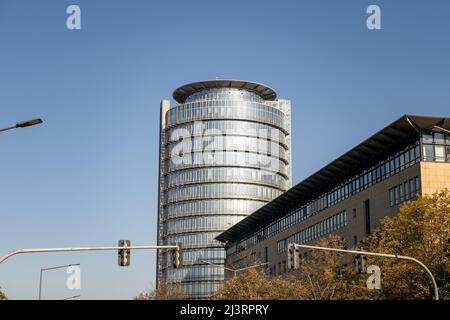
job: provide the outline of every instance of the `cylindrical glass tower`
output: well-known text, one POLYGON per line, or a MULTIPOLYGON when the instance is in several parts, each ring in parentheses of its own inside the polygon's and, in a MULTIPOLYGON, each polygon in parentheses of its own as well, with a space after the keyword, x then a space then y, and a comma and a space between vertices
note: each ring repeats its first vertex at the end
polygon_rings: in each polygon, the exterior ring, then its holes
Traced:
MULTIPOLYGON (((279 195, 290 187, 290 101, 277 99, 275 91, 264 85, 247 81, 229 80, 213 80, 193 83, 181 87, 174 91, 173 97, 180 104, 170 109, 169 101, 163 100, 161 106, 160 158, 158 242, 162 245, 180 242, 183 248, 181 268, 173 269, 171 253, 162 251, 158 253, 158 264, 157 283, 180 284, 191 300, 206 298, 217 290, 224 279, 224 267, 225 251, 222 244, 215 240, 216 236, 279 195)), ((255 256, 255 261, 263 259, 255 256)))

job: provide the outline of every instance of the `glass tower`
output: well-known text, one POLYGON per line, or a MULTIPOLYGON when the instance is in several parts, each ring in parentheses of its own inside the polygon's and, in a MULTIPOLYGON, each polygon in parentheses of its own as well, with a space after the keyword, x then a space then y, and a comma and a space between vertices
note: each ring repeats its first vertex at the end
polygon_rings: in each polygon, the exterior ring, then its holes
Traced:
MULTIPOLYGON (((158 241, 160 245, 182 243, 182 268, 173 268, 170 252, 159 250, 157 262, 157 283, 165 282, 170 285, 176 285, 184 289, 190 299, 206 298, 217 290, 224 279, 224 269, 225 251, 223 246, 215 237, 291 187, 290 120, 290 101, 278 99, 274 90, 264 85, 252 82, 235 80, 212 80, 187 84, 175 90, 172 96, 178 104, 172 108, 167 100, 161 101, 159 202, 158 223, 158 241)), ((264 262, 264 257, 253 257, 256 262, 264 262)))

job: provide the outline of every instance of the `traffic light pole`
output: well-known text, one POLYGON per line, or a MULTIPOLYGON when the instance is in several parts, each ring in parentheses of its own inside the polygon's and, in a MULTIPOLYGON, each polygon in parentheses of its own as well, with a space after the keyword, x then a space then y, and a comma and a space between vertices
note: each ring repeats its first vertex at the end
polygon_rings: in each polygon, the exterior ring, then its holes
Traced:
POLYGON ((296 248, 300 248, 317 250, 338 252, 355 254, 371 256, 376 256, 380 257, 393 258, 404 260, 412 261, 420 265, 424 269, 426 270, 432 281, 434 289, 434 296, 435 300, 439 300, 439 296, 438 289, 435 279, 433 275, 426 265, 420 261, 414 258, 408 256, 404 256, 391 254, 377 253, 364 251, 352 250, 341 249, 315 246, 299 244, 294 244, 296 248))
POLYGON ((178 247, 175 245, 166 245, 164 246, 127 246, 123 247, 119 246, 109 247, 85 247, 63 248, 51 248, 29 249, 22 249, 13 251, 6 254, 0 257, 0 264, 6 260, 11 257, 19 254, 38 253, 63 252, 72 252, 95 251, 120 250, 141 250, 164 249, 175 249, 178 247))

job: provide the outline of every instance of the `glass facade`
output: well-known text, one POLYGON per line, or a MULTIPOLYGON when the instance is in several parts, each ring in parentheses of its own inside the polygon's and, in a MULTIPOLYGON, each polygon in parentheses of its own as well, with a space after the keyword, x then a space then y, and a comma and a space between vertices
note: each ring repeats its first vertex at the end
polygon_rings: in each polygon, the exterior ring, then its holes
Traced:
POLYGON ((450 162, 450 134, 445 134, 426 130, 422 132, 423 161, 445 162, 450 162))
POLYGON ((162 187, 160 194, 160 213, 159 244, 181 243, 183 248, 182 256, 183 268, 172 269, 171 253, 160 251, 158 259, 158 281, 181 284, 190 299, 199 299, 206 298, 217 290, 224 279, 225 250, 223 244, 214 239, 218 235, 285 191, 290 187, 290 103, 286 100, 265 101, 262 95, 255 91, 229 87, 225 88, 218 87, 200 90, 192 94, 181 104, 170 109, 165 113, 164 126, 161 137, 161 158, 160 162, 162 187))
POLYGON ((414 198, 419 194, 421 189, 420 186, 420 180, 418 176, 412 178, 394 187, 389 189, 389 203, 390 207, 397 205, 414 198))
POLYGON ((286 252, 288 243, 292 243, 303 244, 313 241, 317 239, 333 232, 347 225, 347 213, 345 210, 341 212, 319 222, 288 237, 277 242, 277 253, 280 254, 286 252))

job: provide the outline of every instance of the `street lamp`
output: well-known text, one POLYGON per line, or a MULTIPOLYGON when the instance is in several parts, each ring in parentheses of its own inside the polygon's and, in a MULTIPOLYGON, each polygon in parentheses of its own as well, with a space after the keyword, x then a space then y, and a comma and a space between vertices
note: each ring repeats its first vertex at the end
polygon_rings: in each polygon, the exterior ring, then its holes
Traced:
POLYGON ((38 118, 30 120, 27 121, 19 122, 14 125, 8 127, 2 128, 0 128, 0 132, 9 130, 17 128, 23 128, 36 125, 43 123, 42 119, 38 118))
POLYGON ((393 254, 387 254, 383 253, 371 252, 360 250, 359 251, 336 248, 322 247, 294 243, 292 244, 288 244, 298 248, 327 251, 336 252, 340 252, 353 254, 360 255, 372 256, 398 259, 412 261, 420 265, 428 274, 431 278, 434 290, 434 299, 439 301, 439 296, 438 287, 434 277, 432 273, 427 266, 417 259, 412 257, 393 254))
POLYGON ((42 292, 42 280, 43 272, 46 271, 58 269, 67 268, 73 266, 80 266, 80 264, 67 264, 69 265, 57 266, 58 267, 42 268, 40 271, 39 289, 39 300, 41 300, 42 292))
POLYGON ((82 295, 77 295, 63 299, 64 300, 70 300, 75 299, 80 297, 82 295))
POLYGON ((238 272, 250 269, 270 264, 267 262, 251 266, 243 268, 237 269, 232 269, 220 264, 216 264, 209 262, 205 260, 200 260, 200 262, 202 262, 212 266, 222 267, 225 271, 226 270, 233 272, 235 278, 237 273, 238 272))

